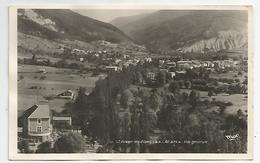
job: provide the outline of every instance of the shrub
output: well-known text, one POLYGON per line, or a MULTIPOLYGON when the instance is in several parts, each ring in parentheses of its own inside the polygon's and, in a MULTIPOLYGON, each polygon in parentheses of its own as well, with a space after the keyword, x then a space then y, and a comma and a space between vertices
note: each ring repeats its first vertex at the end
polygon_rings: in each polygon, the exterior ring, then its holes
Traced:
POLYGON ((45 99, 48 100, 53 100, 54 98, 54 96, 52 95, 48 96, 44 96, 45 99))
POLYGON ((22 76, 21 74, 19 77, 20 80, 23 80, 24 78, 23 74, 22 76))
POLYGON ((228 102, 227 101, 226 106, 232 106, 234 104, 232 102, 228 102))
POLYGON ((42 80, 46 79, 46 76, 42 76, 41 75, 40 80, 42 80))
POLYGON ((85 141, 84 137, 80 134, 76 133, 70 133, 66 135, 64 135, 55 142, 54 149, 56 153, 77 153, 84 152, 85 146, 85 141))
POLYGON ((32 86, 28 89, 37 89, 37 86, 32 86))
POLYGON ((39 145, 37 150, 36 153, 52 153, 51 143, 49 142, 43 142, 43 143, 39 145))
POLYGON ((18 148, 21 152, 22 153, 30 153, 31 151, 29 149, 29 141, 27 140, 23 140, 19 142, 18 143, 18 148))

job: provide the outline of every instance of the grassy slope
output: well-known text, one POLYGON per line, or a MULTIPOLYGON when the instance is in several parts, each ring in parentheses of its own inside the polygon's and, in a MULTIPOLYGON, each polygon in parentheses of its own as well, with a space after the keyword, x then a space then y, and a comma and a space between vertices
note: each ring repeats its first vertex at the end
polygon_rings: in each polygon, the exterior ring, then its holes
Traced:
MULTIPOLYGON (((90 92, 95 85, 96 80, 98 80, 98 77, 90 77, 90 74, 84 74, 80 76, 76 70, 57 68, 42 66, 27 65, 23 65, 18 67, 19 71, 18 74, 18 78, 23 75, 24 79, 18 81, 18 111, 22 111, 37 103, 40 103, 47 100, 43 98, 46 96, 56 95, 68 89, 75 91, 80 87, 86 87, 90 92), (41 68, 45 68, 48 73, 45 74, 37 73, 41 68), (28 89, 33 86, 42 87, 39 89, 28 89), (46 79, 40 80, 40 76, 46 76, 46 79)), ((63 111, 65 103, 70 101, 69 100, 59 99, 54 99, 47 102, 51 109, 58 111, 63 111)))
POLYGON ((48 18, 55 22, 58 27, 59 31, 64 31, 64 33, 52 31, 30 20, 24 18, 20 16, 18 18, 18 31, 28 34, 37 35, 39 30, 42 37, 49 39, 57 39, 55 38, 65 39, 86 41, 86 42, 98 40, 105 40, 113 42, 119 42, 130 41, 130 39, 122 32, 111 24, 101 22, 91 18, 83 16, 72 11, 68 10, 61 10, 63 9, 58 10, 46 9, 42 10, 38 9, 39 10, 33 10, 45 18, 48 18))

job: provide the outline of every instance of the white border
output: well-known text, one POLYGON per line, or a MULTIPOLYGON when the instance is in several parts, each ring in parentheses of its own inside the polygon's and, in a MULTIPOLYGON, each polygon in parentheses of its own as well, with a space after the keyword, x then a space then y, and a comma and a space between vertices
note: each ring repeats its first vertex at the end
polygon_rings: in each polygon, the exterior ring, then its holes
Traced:
POLYGON ((201 160, 215 160, 219 159, 224 160, 230 160, 245 159, 249 160, 253 158, 253 41, 253 11, 251 6, 242 6, 226 5, 212 6, 206 5, 202 6, 158 5, 137 5, 130 4, 126 5, 90 5, 86 6, 64 5, 29 5, 24 6, 24 5, 10 7, 9 12, 9 82, 9 159, 14 160, 109 160, 134 160, 147 159, 151 160, 166 159, 170 159, 179 160, 177 159, 188 160, 192 159, 201 160), (248 65, 249 70, 248 73, 248 79, 249 83, 248 92, 248 154, 190 154, 186 153, 178 154, 174 153, 168 154, 161 153, 155 154, 156 153, 148 154, 134 154, 130 153, 124 154, 58 154, 18 154, 17 151, 17 85, 17 15, 17 8, 39 8, 68 9, 115 9, 164 9, 197 9, 201 10, 205 9, 216 10, 248 10, 248 18, 249 22, 248 27, 249 27, 248 34, 248 52, 249 56, 248 65))

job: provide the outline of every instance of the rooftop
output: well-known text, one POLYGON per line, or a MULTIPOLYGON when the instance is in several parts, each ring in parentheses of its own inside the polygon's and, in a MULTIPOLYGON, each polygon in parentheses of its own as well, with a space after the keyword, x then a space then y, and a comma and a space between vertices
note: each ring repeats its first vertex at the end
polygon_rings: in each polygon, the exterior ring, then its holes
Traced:
POLYGON ((28 111, 27 114, 28 118, 49 118, 50 116, 50 110, 48 105, 35 105, 33 106, 24 112, 28 111))

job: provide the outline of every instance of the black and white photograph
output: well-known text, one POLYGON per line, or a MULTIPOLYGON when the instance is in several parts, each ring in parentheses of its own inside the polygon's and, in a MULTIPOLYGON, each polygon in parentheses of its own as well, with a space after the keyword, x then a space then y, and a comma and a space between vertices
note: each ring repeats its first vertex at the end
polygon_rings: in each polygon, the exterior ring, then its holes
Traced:
POLYGON ((10 70, 12 80, 10 98, 12 105, 10 117, 14 128, 9 128, 11 136, 10 148, 15 155, 26 156, 49 154, 115 154, 155 154, 184 154, 180 158, 185 159, 187 154, 231 154, 233 159, 246 158, 251 158, 252 148, 251 140, 253 136, 250 130, 252 126, 252 76, 251 63, 252 59, 251 32, 250 25, 252 21, 251 8, 247 6, 225 7, 216 6, 207 8, 199 6, 187 8, 145 8, 74 8, 45 8, 17 7, 13 8, 10 35, 13 42, 11 51, 10 70))

